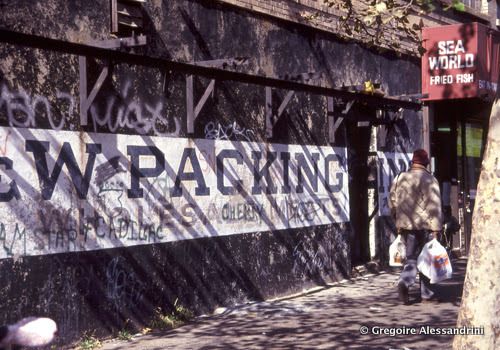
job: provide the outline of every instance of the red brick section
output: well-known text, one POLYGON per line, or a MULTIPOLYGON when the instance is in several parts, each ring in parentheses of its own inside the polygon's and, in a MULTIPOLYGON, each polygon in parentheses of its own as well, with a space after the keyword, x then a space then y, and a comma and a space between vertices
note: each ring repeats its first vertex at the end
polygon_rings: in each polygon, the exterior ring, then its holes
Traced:
MULTIPOLYGON (((322 30, 333 33, 343 38, 364 41, 363 36, 355 33, 352 37, 342 32, 339 27, 338 20, 343 13, 325 5, 323 0, 216 0, 220 2, 230 4, 242 8, 247 9, 253 12, 268 15, 289 21, 299 23, 322 30)), ((398 41, 402 47, 397 51, 415 56, 419 56, 416 44, 409 41, 405 34, 401 32, 388 32, 387 35, 391 40, 398 41)), ((427 15, 424 19, 426 26, 439 23, 442 24, 443 19, 442 17, 434 19, 432 15, 427 15)), ((353 1, 354 5, 359 4, 357 1, 353 1)))

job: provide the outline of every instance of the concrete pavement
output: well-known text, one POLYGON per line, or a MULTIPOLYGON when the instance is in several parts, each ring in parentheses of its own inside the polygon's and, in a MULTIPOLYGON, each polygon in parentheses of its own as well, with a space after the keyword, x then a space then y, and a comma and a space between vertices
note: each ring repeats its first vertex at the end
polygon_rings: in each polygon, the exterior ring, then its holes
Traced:
POLYGON ((173 330, 134 337, 131 341, 107 341, 101 349, 105 350, 216 349, 408 349, 450 349, 453 335, 439 335, 409 334, 421 331, 421 326, 442 327, 455 327, 462 292, 466 263, 465 258, 453 261, 454 273, 453 278, 439 285, 439 291, 442 301, 438 304, 423 304, 418 301, 418 285, 414 285, 410 291, 410 305, 401 305, 397 299, 396 284, 398 271, 388 271, 334 284, 293 297, 245 305, 225 310, 219 314, 197 318, 188 324, 173 330), (390 327, 399 327, 399 332, 404 332, 408 335, 377 335, 372 332, 395 332, 390 327), (362 335, 360 329, 365 325, 369 334, 362 335))

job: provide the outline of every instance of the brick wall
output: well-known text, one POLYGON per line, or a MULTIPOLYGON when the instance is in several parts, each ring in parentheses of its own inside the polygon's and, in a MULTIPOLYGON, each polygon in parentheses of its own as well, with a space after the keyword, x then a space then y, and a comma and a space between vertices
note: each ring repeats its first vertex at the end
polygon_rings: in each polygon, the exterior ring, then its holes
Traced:
MULTIPOLYGON (((339 24, 339 19, 344 13, 336 9, 326 6, 322 0, 217 0, 220 2, 226 3, 255 12, 272 16, 288 21, 297 22, 318 29, 337 34, 341 37, 348 39, 352 39, 362 41, 366 40, 363 35, 356 33, 350 36, 342 31, 339 24)), ((393 31, 386 33, 387 37, 394 41, 398 41, 401 45, 400 52, 418 57, 417 45, 409 39, 405 33, 393 31)), ((409 16, 410 23, 417 23, 422 19, 425 26, 431 26, 456 23, 456 21, 441 14, 433 13, 423 16, 409 16)), ((354 0, 354 6, 360 6, 361 2, 354 0)))

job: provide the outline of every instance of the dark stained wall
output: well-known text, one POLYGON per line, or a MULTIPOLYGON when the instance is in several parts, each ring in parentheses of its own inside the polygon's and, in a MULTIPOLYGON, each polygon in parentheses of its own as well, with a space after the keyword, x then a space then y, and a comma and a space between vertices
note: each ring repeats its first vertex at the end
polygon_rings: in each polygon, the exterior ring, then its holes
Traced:
MULTIPOLYGON (((138 326, 148 324, 156 307, 170 312, 176 299, 197 313, 210 312, 217 307, 288 294, 349 276, 352 264, 351 249, 355 260, 365 260, 367 227, 360 222, 359 213, 367 212, 366 194, 367 158, 366 131, 358 130, 356 122, 347 120, 341 130, 338 145, 349 147, 350 193, 357 198, 350 210, 358 215, 355 224, 334 224, 305 228, 261 232, 133 247, 29 257, 15 256, 0 261, 0 272, 6 282, 2 285, 1 322, 11 322, 21 317, 36 314, 54 317, 60 328, 60 345, 73 341, 86 330, 96 330, 96 334, 105 335, 121 330, 128 318, 138 326)), ((324 77, 319 82, 328 86, 355 85, 367 80, 378 81, 389 95, 419 92, 420 74, 418 61, 364 48, 356 44, 338 40, 332 35, 205 1, 177 1, 151 1, 146 4, 148 47, 135 50, 142 54, 189 62, 234 57, 248 57, 248 64, 236 69, 251 73, 279 77, 291 76, 305 72, 322 72, 324 77)), ((178 73, 122 64, 112 65, 111 77, 104 85, 89 112, 89 125, 80 126, 78 56, 0 43, 0 122, 2 127, 31 128, 176 137, 187 137, 185 76, 178 73), (125 120, 119 118, 120 113, 130 108, 138 108, 125 120), (14 105, 24 107, 24 113, 8 111, 14 105)), ((109 38, 109 5, 107 1, 77 2, 49 0, 8 2, 1 10, 0 25, 18 31, 82 43, 109 38)), ((214 95, 203 109, 195 124, 195 138, 225 138, 235 141, 265 142, 264 88, 226 81, 217 82, 214 95)), ((326 101, 324 97, 297 92, 276 127, 272 143, 327 146, 326 101)), ((412 112, 396 123, 392 133, 395 141, 387 146, 395 151, 401 143, 420 144, 418 133, 421 118, 412 112)), ((88 59, 89 80, 96 80, 104 62, 88 59)), ((195 96, 200 97, 209 81, 195 76, 195 96)), ((358 106, 357 115, 376 113, 365 106, 358 106)), ((284 97, 285 91, 273 91, 273 99, 278 102, 284 97)), ((64 213, 54 210, 53 220, 63 220, 64 213)), ((39 216, 45 215, 47 207, 37 208, 39 216)))

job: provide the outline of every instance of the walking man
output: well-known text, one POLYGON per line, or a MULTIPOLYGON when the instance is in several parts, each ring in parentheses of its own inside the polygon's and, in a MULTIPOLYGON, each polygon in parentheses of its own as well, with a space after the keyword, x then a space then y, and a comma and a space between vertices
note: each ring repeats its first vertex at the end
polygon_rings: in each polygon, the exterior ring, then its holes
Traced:
MULTIPOLYGON (((427 152, 421 148, 413 152, 412 164, 409 171, 399 174, 392 183, 389 198, 389 206, 395 219, 396 227, 406 246, 406 260, 398 282, 398 292, 399 300, 405 304, 409 304, 409 287, 415 283, 417 271, 417 259, 424 245, 433 238, 437 238, 442 229, 442 215, 440 189, 437 179, 428 171, 429 160, 427 152)), ((420 292, 422 303, 433 300, 434 293, 428 278, 420 273, 420 292)))

